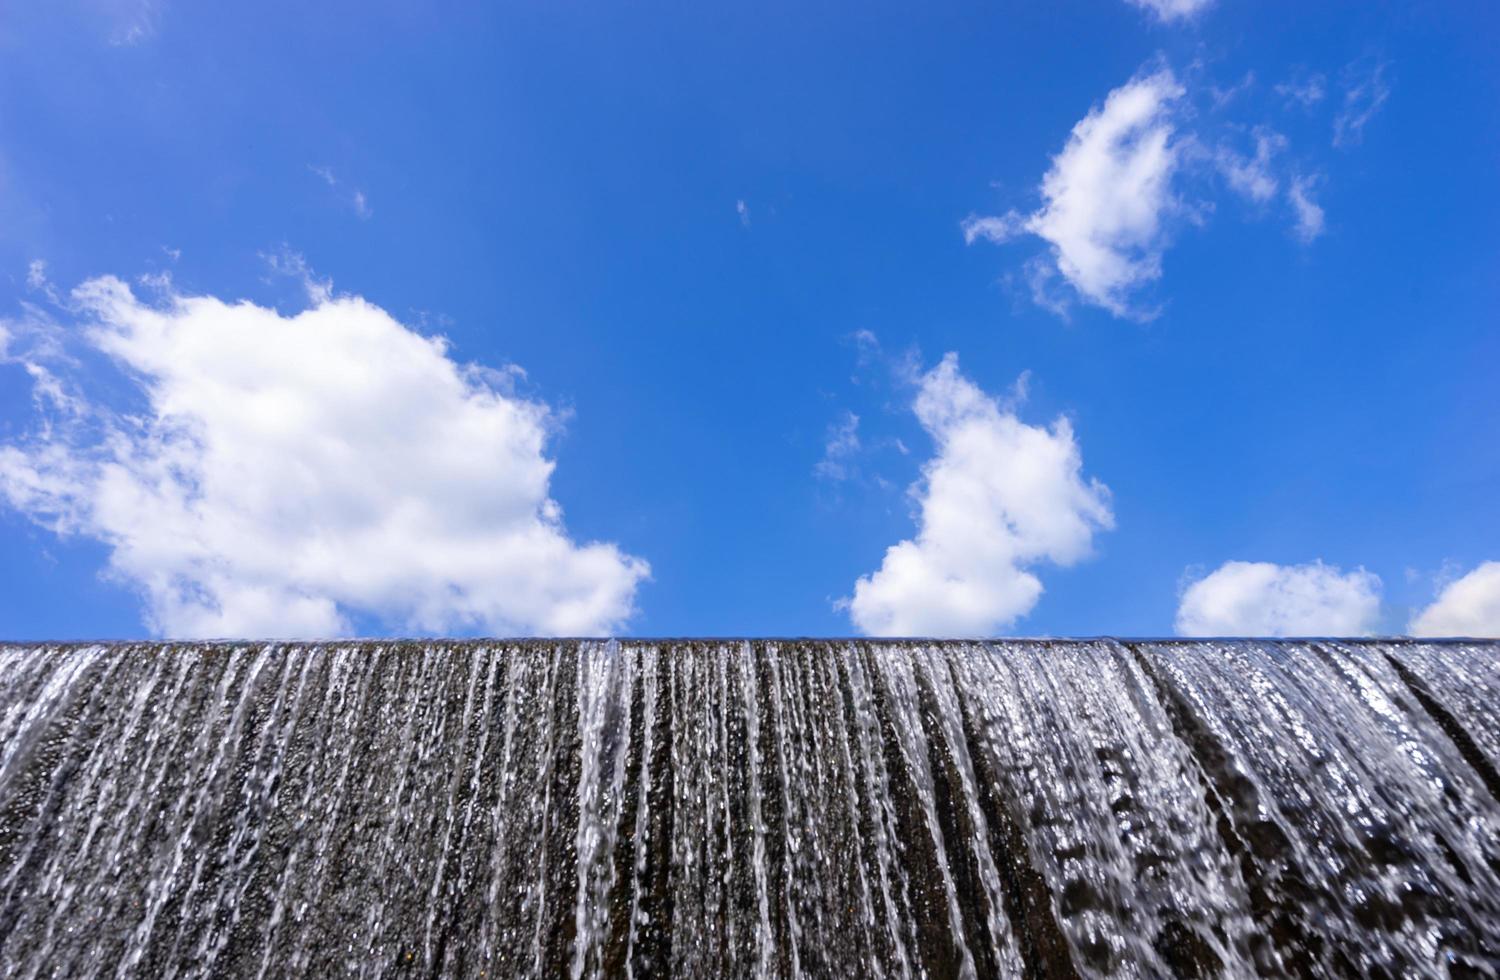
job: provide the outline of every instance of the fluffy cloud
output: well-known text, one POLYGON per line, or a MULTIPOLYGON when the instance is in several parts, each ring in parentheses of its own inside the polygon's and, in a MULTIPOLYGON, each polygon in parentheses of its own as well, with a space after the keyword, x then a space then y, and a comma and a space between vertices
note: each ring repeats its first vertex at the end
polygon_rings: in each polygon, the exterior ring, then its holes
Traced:
POLYGON ((856 627, 867 635, 982 636, 1004 628, 1035 607, 1043 586, 1029 567, 1045 560, 1067 566, 1089 555, 1095 530, 1113 527, 1108 490, 1099 482, 1082 480, 1080 453, 1069 423, 1061 417, 1045 428, 1021 423, 1010 406, 1001 404, 960 374, 956 355, 949 353, 938 366, 921 377, 913 409, 938 450, 911 491, 920 509, 917 536, 888 548, 879 571, 859 579, 847 606, 856 627))
POLYGON ((1134 6, 1152 12, 1161 20, 1165 22, 1190 18, 1208 7, 1212 0, 1127 0, 1134 6))
MULTIPOLYGON (((1040 207, 1031 212, 969 217, 960 224, 966 241, 1004 243, 1029 235, 1044 241, 1047 248, 1024 263, 1024 281, 1037 305, 1065 317, 1075 300, 1099 307, 1119 317, 1146 320, 1158 311, 1142 298, 1147 287, 1162 277, 1164 255, 1177 228, 1202 223, 1216 208, 1209 189, 1217 184, 1255 204, 1260 212, 1273 202, 1292 220, 1293 233, 1305 245, 1323 234, 1326 215, 1313 195, 1325 176, 1291 160, 1289 139, 1264 123, 1250 130, 1254 147, 1242 146, 1247 126, 1221 118, 1217 113, 1256 83, 1252 73, 1227 91, 1195 81, 1191 92, 1168 67, 1147 66, 1079 120, 1039 185, 1040 207), (1212 111, 1205 111, 1204 97, 1211 97, 1212 111)), ((1345 103, 1335 123, 1338 145, 1351 144, 1388 95, 1381 64, 1356 63, 1346 71, 1345 103)), ((1275 87, 1277 95, 1307 107, 1322 98, 1322 75, 1305 82, 1275 87)))
POLYGON ((1362 568, 1346 573, 1317 561, 1308 565, 1284 566, 1263 562, 1231 561, 1191 585, 1183 592, 1176 617, 1176 632, 1186 636, 1253 636, 1364 635, 1373 632, 1378 621, 1380 579, 1362 568))
POLYGON ((1412 620, 1409 630, 1415 636, 1447 636, 1500 637, 1500 562, 1484 562, 1469 573, 1445 586, 1436 600, 1412 620))
MULTIPOLYGON (((548 490, 553 464, 544 449, 554 419, 546 406, 514 395, 510 374, 454 363, 443 341, 415 334, 373 304, 314 288, 311 308, 291 317, 253 304, 166 292, 160 303, 147 304, 116 278, 100 278, 75 289, 68 307, 81 318, 86 357, 102 354, 121 371, 137 404, 130 410, 111 409, 75 393, 45 403, 52 410, 29 438, 0 448, 0 500, 59 534, 91 537, 108 545, 110 573, 142 591, 151 628, 169 636, 326 636, 350 632, 358 619, 413 631, 573 634, 609 632, 629 618, 648 565, 607 543, 574 543, 548 490)), ((13 341, 10 357, 48 378, 38 356, 23 357, 13 341)))
MULTIPOLYGON (((1161 275, 1161 257, 1166 244, 1165 216, 1175 207, 1170 181, 1179 161, 1179 147, 1173 140, 1172 106, 1185 92, 1170 70, 1163 69, 1137 77, 1110 93, 1102 106, 1096 106, 1077 125, 1041 183, 1042 208, 1026 216, 1013 211, 1002 217, 970 217, 963 226, 967 242, 982 238, 1000 243, 1023 233, 1037 236, 1051 245, 1052 267, 1033 267, 1061 275, 1080 298, 1120 316, 1141 315, 1132 305, 1132 292, 1161 275)), ((1033 293, 1044 296, 1045 282, 1033 275, 1033 293)), ((1056 300, 1043 303, 1056 308, 1056 300)))

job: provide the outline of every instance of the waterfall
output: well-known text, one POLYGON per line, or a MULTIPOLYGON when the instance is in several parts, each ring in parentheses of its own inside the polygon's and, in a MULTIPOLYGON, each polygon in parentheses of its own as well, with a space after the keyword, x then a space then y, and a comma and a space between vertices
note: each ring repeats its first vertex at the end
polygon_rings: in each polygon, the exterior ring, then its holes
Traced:
POLYGON ((1398 641, 615 641, 0 645, 0 973, 7 977, 900 977, 1496 976, 1500 968, 1500 643, 1398 641))

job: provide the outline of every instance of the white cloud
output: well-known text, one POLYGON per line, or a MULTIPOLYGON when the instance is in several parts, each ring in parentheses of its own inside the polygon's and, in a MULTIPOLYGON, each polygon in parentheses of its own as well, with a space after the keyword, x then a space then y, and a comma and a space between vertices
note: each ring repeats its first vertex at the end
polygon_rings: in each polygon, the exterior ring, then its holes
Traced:
POLYGON ((1138 76, 1109 94, 1102 107, 1094 107, 1076 126, 1041 183, 1042 208, 1026 216, 1013 211, 1001 217, 972 217, 962 224, 967 242, 982 238, 1001 243, 1024 232, 1038 236, 1051 245, 1052 267, 1034 266, 1030 278, 1034 293, 1041 292, 1050 273, 1060 274, 1080 297, 1119 316, 1145 316, 1131 305, 1133 291, 1159 277, 1167 237, 1163 218, 1177 206, 1170 187, 1180 150, 1174 140, 1173 106, 1185 91, 1167 68, 1138 76))
POLYGON ((1231 188, 1237 192, 1257 202, 1264 203, 1276 195, 1279 183, 1272 172, 1272 156, 1286 148, 1288 140, 1280 134, 1263 128, 1254 133, 1256 148, 1254 157, 1245 157, 1227 146, 1220 146, 1215 155, 1215 164, 1231 188))
POLYGON ((1326 79, 1321 73, 1275 85, 1273 90, 1289 102, 1298 104, 1304 108, 1309 108, 1318 103, 1326 96, 1326 79))
POLYGON ((1362 139, 1364 127, 1379 110, 1390 94, 1390 89, 1384 78, 1386 63, 1365 59, 1352 64, 1344 71, 1344 101, 1334 121, 1333 146, 1342 147, 1358 144, 1362 139))
POLYGON ((129 411, 78 398, 22 441, 0 446, 0 500, 59 534, 90 537, 108 545, 110 573, 142 591, 151 628, 170 636, 322 636, 347 633, 362 621, 422 632, 585 634, 614 630, 632 616, 636 586, 649 574, 647 564, 606 543, 574 543, 548 490, 553 463, 544 452, 553 417, 545 405, 516 396, 503 373, 453 362, 443 340, 420 336, 365 300, 312 290, 313 306, 291 317, 251 303, 168 293, 159 306, 146 305, 116 278, 89 280, 73 292, 70 309, 82 319, 82 337, 132 381, 139 404, 129 411))
MULTIPOLYGON (((356 188, 348 196, 348 201, 355 214, 361 219, 366 220, 373 216, 373 211, 364 192, 356 188)), ((336 190, 341 189, 341 182, 330 167, 309 164, 307 169, 324 181, 329 188, 336 190)))
POLYGON ((98 0, 100 11, 110 24, 109 43, 115 46, 132 46, 148 39, 155 34, 160 18, 160 0, 98 0))
MULTIPOLYGON (((1160 308, 1143 299, 1146 289, 1163 275, 1163 257, 1177 229, 1186 224, 1203 224, 1215 209, 1215 201, 1202 195, 1218 183, 1262 208, 1282 199, 1293 218, 1295 236, 1306 245, 1323 233, 1326 215, 1313 194, 1326 177, 1302 172, 1287 161, 1290 140, 1266 124, 1249 129, 1254 149, 1243 148, 1247 126, 1218 117, 1218 112, 1255 83, 1251 73, 1227 91, 1197 80, 1191 93, 1169 68, 1149 64, 1079 120, 1042 180, 1039 209, 1025 213, 1013 209, 999 215, 972 215, 960 223, 966 242, 1006 243, 1023 236, 1035 236, 1047 244, 1045 252, 1029 256, 1007 280, 1028 290, 1033 303, 1065 319, 1077 301, 1101 307, 1117 317, 1150 320, 1160 308), (1215 112, 1204 112, 1205 100, 1210 100, 1215 112)), ((1379 64, 1362 75, 1350 68, 1350 104, 1360 109, 1338 124, 1350 140, 1386 96, 1379 64)), ((1322 75, 1276 88, 1288 100, 1321 99, 1322 75)))
POLYGON ((1176 621, 1176 632, 1186 636, 1252 636, 1365 635, 1373 632, 1379 619, 1380 579, 1362 568, 1346 573, 1320 562, 1305 565, 1283 566, 1265 562, 1229 561, 1207 576, 1191 584, 1181 595, 1176 621))
POLYGON ((1302 243, 1309 243, 1323 233, 1325 221, 1324 209, 1311 198, 1311 188, 1316 182, 1315 178, 1306 176, 1297 176, 1292 181, 1288 191, 1288 198, 1292 205, 1296 217, 1295 232, 1302 243))
POLYGON ((1030 567, 1044 561, 1069 566, 1090 554, 1094 531, 1114 526, 1107 489, 1097 481, 1081 479, 1081 456, 1069 422, 1061 417, 1045 428, 1020 422, 1011 405, 1003 405, 960 374, 956 355, 949 353, 938 366, 920 377, 913 411, 938 448, 911 491, 920 509, 917 535, 888 549, 879 570, 858 580, 847 606, 856 628, 869 635, 983 636, 1005 628, 1033 608, 1044 588, 1030 567))
POLYGON ((1247 71, 1241 81, 1227 88, 1211 85, 1209 90, 1214 110, 1221 110, 1233 102, 1240 96, 1252 89, 1256 83, 1256 76, 1254 71, 1247 71))
POLYGON ((1414 618, 1408 628, 1414 636, 1445 636, 1500 637, 1500 562, 1490 561, 1483 563, 1467 574, 1445 586, 1435 601, 1414 618))
POLYGON ((744 200, 736 200, 736 212, 742 226, 748 228, 751 222, 750 213, 748 206, 744 200))
MULTIPOLYGON (((1255 133, 1256 150, 1253 157, 1247 157, 1223 144, 1214 152, 1213 163, 1230 188, 1257 203, 1264 204, 1276 197, 1282 185, 1274 171, 1273 158, 1286 149, 1288 142, 1285 136, 1261 126, 1255 133)), ((1292 173, 1287 183, 1285 196, 1294 217, 1294 235, 1304 244, 1309 244, 1323 233, 1325 224, 1325 210, 1314 200, 1313 191, 1322 179, 1318 176, 1292 173)))
POLYGON ((1213 0, 1127 0, 1134 6, 1153 13, 1164 22, 1191 18, 1208 7, 1213 0))
POLYGON ((333 289, 331 280, 317 277, 303 255, 283 245, 278 251, 269 253, 260 253, 260 257, 265 263, 272 277, 282 277, 297 280, 303 288, 310 303, 314 305, 320 305, 332 300, 333 289))
POLYGON ((860 417, 852 411, 845 411, 844 415, 836 422, 829 425, 826 436, 823 456, 815 467, 817 477, 834 481, 846 479, 850 474, 850 462, 862 448, 858 430, 860 417))

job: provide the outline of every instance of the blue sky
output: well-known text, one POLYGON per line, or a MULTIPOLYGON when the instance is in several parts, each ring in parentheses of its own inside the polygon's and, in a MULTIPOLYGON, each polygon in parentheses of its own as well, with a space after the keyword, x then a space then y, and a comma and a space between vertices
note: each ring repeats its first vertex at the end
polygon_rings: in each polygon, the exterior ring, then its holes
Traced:
POLYGON ((0 20, 0 637, 605 631, 640 634, 1407 632, 1500 633, 1500 500, 1500 15, 1487 3, 1248 3, 1238 0, 1021 4, 187 4, 165 0, 9 4, 0 20))

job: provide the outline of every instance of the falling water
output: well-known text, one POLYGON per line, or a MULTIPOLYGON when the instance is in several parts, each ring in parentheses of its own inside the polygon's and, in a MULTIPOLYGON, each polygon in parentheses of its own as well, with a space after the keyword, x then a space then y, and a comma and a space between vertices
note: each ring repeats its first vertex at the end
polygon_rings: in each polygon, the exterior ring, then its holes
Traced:
POLYGON ((1500 644, 1387 642, 1098 642, 489 642, 51 646, 0 646, 0 973, 9 978, 110 976, 821 977, 1496 976, 1500 968, 1500 644))

